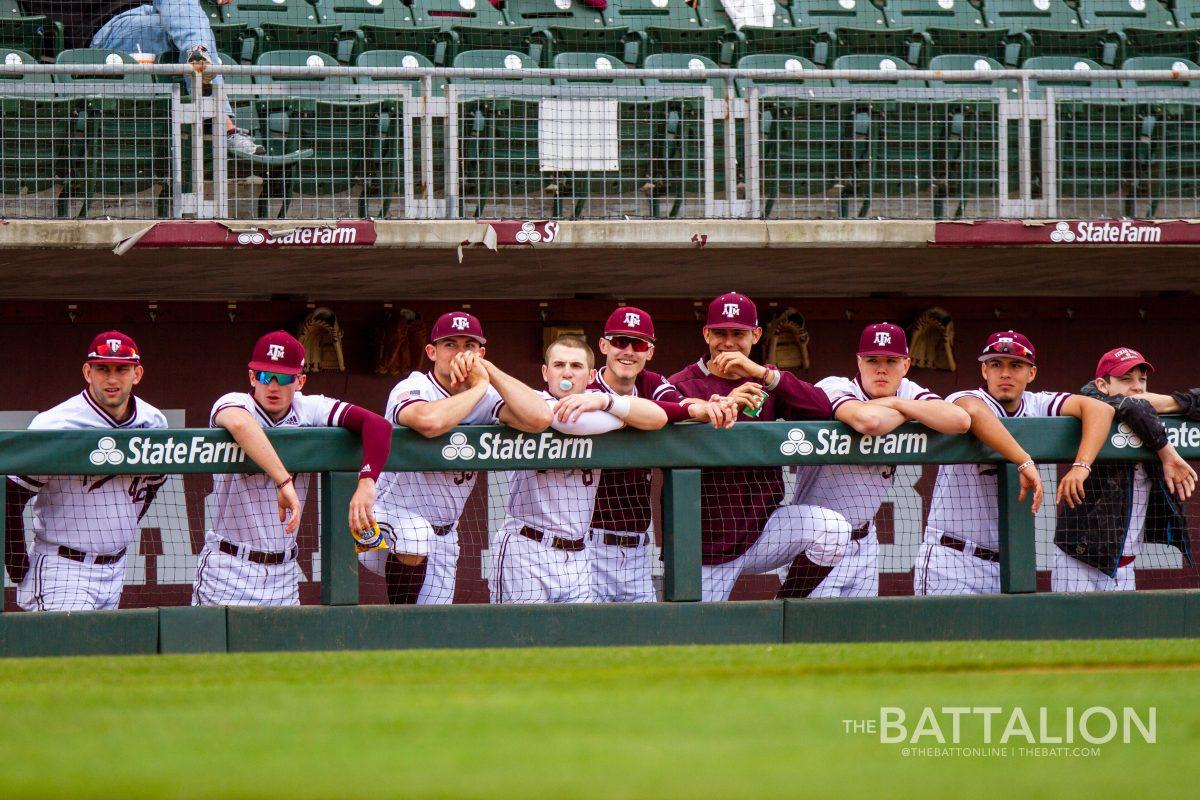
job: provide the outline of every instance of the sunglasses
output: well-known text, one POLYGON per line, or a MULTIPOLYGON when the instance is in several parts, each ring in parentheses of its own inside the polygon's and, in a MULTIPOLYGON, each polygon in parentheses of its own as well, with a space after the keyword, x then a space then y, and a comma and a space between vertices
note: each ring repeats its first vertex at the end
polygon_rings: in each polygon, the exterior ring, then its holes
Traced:
POLYGON ((631 347, 633 352, 640 353, 647 352, 653 344, 646 340, 627 336, 611 335, 604 338, 620 350, 624 350, 627 347, 631 347))
POLYGON ((1001 342, 985 347, 984 354, 994 354, 1011 355, 1030 359, 1034 359, 1034 350, 1015 342, 1001 342))
POLYGON ((254 376, 258 382, 264 384, 268 384, 274 379, 279 386, 287 386, 294 382, 298 376, 290 374, 284 374, 267 371, 257 371, 254 376))

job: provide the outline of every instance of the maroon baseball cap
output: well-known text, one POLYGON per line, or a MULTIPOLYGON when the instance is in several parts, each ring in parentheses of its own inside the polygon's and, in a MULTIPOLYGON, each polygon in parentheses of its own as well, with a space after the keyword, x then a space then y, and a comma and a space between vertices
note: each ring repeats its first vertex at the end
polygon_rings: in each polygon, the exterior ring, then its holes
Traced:
POLYGON ((758 319, 756 306, 749 298, 742 294, 733 292, 720 295, 709 304, 706 324, 707 328, 722 329, 754 329, 758 327, 758 319))
POLYGON ((251 370, 266 371, 284 374, 297 375, 303 371, 305 360, 305 351, 300 342, 290 334, 280 329, 262 336, 254 346, 252 357, 248 365, 251 370))
POLYGON ((1143 356, 1140 352, 1130 348, 1121 347, 1113 349, 1105 353, 1098 362, 1095 375, 1097 379, 1111 376, 1121 377, 1137 366, 1145 366, 1149 372, 1153 372, 1154 368, 1143 356))
POLYGON ((857 356, 886 356, 905 357, 909 356, 906 334, 900 326, 886 322, 872 324, 865 327, 861 335, 857 352, 857 356))
POLYGON ((481 323, 477 317, 465 311, 447 312, 440 316, 433 325, 430 336, 430 341, 435 343, 439 340, 455 336, 467 336, 473 338, 482 345, 486 344, 481 323))
POLYGON ((108 363, 141 364, 140 352, 136 343, 130 336, 115 330, 111 330, 98 334, 92 341, 85 363, 108 363))
POLYGON ((1020 360, 1032 365, 1036 364, 1034 347, 1026 336, 1011 330, 995 332, 990 335, 978 359, 980 363, 996 356, 1003 356, 1020 360))
POLYGON ((637 337, 654 343, 655 337, 655 331, 651 316, 643 310, 635 307, 623 306, 618 308, 611 314, 606 322, 604 330, 605 335, 619 335, 637 337))

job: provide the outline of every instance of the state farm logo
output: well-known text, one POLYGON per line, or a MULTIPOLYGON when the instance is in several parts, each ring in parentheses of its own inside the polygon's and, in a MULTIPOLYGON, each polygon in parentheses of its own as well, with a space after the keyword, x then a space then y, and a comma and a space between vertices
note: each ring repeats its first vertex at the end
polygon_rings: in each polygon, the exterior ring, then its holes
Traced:
POLYGON ((237 244, 246 246, 351 245, 356 243, 358 231, 355 227, 345 226, 321 226, 317 227, 300 227, 278 235, 260 230, 237 233, 237 244))
POLYGON ((525 244, 552 243, 557 235, 558 223, 554 221, 543 222, 539 230, 539 223, 531 221, 523 221, 519 230, 514 234, 514 238, 517 243, 525 244))
POLYGON ((1160 243, 1162 239, 1162 229, 1154 224, 1125 220, 1119 221, 1080 221, 1076 222, 1058 221, 1049 235, 1050 243, 1105 244, 1149 244, 1160 243))
POLYGON ((1144 442, 1133 432, 1131 427, 1125 423, 1120 423, 1117 427, 1117 431, 1112 436, 1110 441, 1113 446, 1117 448, 1141 448, 1144 442))
POLYGON ((807 441, 805 433, 799 429, 790 429, 787 438, 780 446, 780 452, 784 455, 790 456, 798 454, 804 456, 810 455, 814 451, 814 446, 812 442, 807 441))
POLYGON ((469 443, 466 435, 460 432, 456 432, 450 436, 449 443, 442 448, 442 454, 444 459, 451 460, 469 460, 474 458, 476 453, 475 448, 469 443))
POLYGON ((121 465, 125 460, 125 454, 117 449, 116 439, 106 436, 99 439, 95 450, 90 453, 89 459, 92 464, 98 466, 106 464, 115 465, 121 465))

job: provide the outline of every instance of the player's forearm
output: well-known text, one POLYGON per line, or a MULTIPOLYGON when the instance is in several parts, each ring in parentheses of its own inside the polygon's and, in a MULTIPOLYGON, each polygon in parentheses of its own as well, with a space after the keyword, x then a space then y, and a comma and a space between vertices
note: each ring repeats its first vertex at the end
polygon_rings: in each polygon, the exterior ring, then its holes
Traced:
POLYGON ((552 418, 551 427, 558 432, 570 435, 584 436, 601 434, 624 427, 625 422, 612 414, 604 411, 586 411, 581 414, 576 422, 561 421, 555 414, 552 418))
POLYGON ((993 450, 1012 463, 1019 465, 1030 459, 1029 454, 1021 446, 997 417, 985 408, 978 410, 968 410, 971 420, 970 432, 985 445, 993 450))
POLYGON ((428 439, 444 435, 462 422, 485 396, 488 383, 479 383, 463 392, 436 401, 415 403, 399 411, 396 422, 417 432, 428 439))
POLYGON ((630 405, 628 414, 624 418, 625 425, 642 430, 659 430, 667 424, 668 418, 666 411, 653 401, 636 397, 629 397, 630 405))
POLYGON ((1075 395, 1067 401, 1078 399, 1078 416, 1081 420, 1082 428, 1080 443, 1076 456, 1076 461, 1089 464, 1093 463, 1108 436, 1116 411, 1110 406, 1097 400, 1075 395))
POLYGON ((509 426, 528 433, 535 433, 543 431, 551 425, 551 412, 543 397, 520 381, 508 375, 490 362, 484 361, 492 385, 505 401, 506 419, 509 426))
POLYGON ((283 483, 290 475, 261 427, 244 412, 236 416, 232 415, 238 409, 227 409, 219 414, 216 420, 217 425, 226 429, 253 462, 257 465, 277 484, 283 483))
POLYGON ((368 478, 373 481, 377 480, 387 460, 390 450, 392 425, 382 417, 361 407, 351 405, 344 416, 342 426, 359 434, 362 441, 363 458, 359 473, 360 478, 368 478))
POLYGON ((971 427, 971 418, 963 409, 942 400, 897 400, 895 408, 908 419, 918 422, 940 433, 953 435, 966 433, 971 427))
POLYGON ((1144 400, 1150 404, 1158 414, 1177 414, 1183 411, 1181 404, 1173 396, 1151 393, 1138 394, 1138 399, 1144 400))
POLYGON ((792 413, 785 413, 785 419, 831 419, 833 415, 831 403, 825 392, 787 372, 779 372, 771 371, 778 375, 777 383, 773 380, 764 386, 792 413))
POLYGON ((849 400, 841 404, 835 412, 835 418, 861 434, 874 436, 888 433, 906 421, 906 417, 899 411, 881 404, 867 403, 856 400, 849 400))

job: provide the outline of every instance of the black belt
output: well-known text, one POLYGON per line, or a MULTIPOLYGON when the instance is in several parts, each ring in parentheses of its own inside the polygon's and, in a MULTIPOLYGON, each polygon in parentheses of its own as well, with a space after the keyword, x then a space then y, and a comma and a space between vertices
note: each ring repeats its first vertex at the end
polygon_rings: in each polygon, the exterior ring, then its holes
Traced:
POLYGON ((852 531, 851 536, 851 540, 854 541, 860 540, 866 537, 870 532, 870 522, 861 527, 852 531))
MULTIPOLYGON (((85 563, 91 554, 65 546, 59 546, 57 552, 58 556, 70 560, 81 563, 85 563)), ((117 563, 125 556, 126 550, 123 549, 117 553, 106 555, 96 555, 92 556, 92 563, 99 565, 109 565, 117 563)))
POLYGON ((433 525, 432 527, 433 533, 437 536, 447 536, 453 529, 453 524, 448 525, 433 525))
MULTIPOLYGON (((994 562, 998 563, 1000 559, 998 551, 976 546, 973 553, 974 557, 989 562, 994 562)), ((966 553, 967 547, 967 543, 947 535, 942 535, 939 541, 941 545, 960 552, 966 553)))
MULTIPOLYGON (((557 536, 552 536, 547 543, 554 549, 572 552, 578 552, 585 549, 585 544, 583 540, 569 539, 557 536)), ((546 538, 546 534, 539 530, 526 526, 520 529, 519 534, 525 537, 540 543, 546 538)))
POLYGON ((254 563, 262 565, 278 565, 289 561, 289 552, 281 552, 246 550, 244 554, 240 552, 238 546, 221 538, 218 547, 221 553, 239 557, 254 563))
POLYGON ((636 548, 648 543, 648 536, 640 534, 630 535, 624 535, 606 532, 602 536, 603 543, 608 546, 624 548, 636 548))

